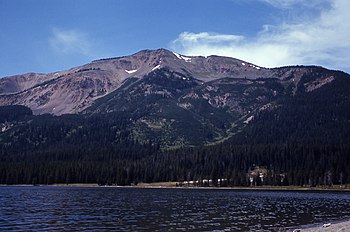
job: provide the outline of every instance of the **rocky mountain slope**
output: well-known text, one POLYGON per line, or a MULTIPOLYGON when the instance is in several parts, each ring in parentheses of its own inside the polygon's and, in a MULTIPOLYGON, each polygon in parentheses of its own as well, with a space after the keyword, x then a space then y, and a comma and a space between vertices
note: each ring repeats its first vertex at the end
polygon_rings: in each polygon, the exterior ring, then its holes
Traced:
MULTIPOLYGON (((321 99, 329 99, 332 105, 338 100, 350 98, 346 87, 350 88, 349 75, 339 71, 333 71, 318 67, 297 66, 268 69, 233 58, 214 56, 204 57, 184 56, 163 49, 142 51, 130 56, 99 60, 65 71, 47 74, 25 74, 0 79, 0 105, 23 105, 29 107, 36 115, 48 113, 56 116, 74 113, 86 117, 100 115, 113 121, 116 115, 123 115, 123 129, 131 139, 145 144, 151 139, 165 147, 173 147, 217 143, 236 136, 266 114, 276 112, 286 107, 289 111, 295 99, 308 99, 322 92, 321 99), (331 90, 341 95, 336 100, 331 90), (339 93, 340 85, 344 87, 339 93)), ((74 130, 80 130, 82 126, 77 126, 74 130)), ((116 135, 121 131, 114 131, 116 135)))
POLYGON ((161 49, 143 51, 127 57, 100 60, 65 71, 48 74, 25 74, 0 79, 0 184, 23 184, 90 183, 127 185, 145 182, 213 180, 213 186, 248 186, 252 184, 247 174, 258 166, 268 170, 263 183, 257 179, 255 184, 278 185, 321 186, 344 185, 350 183, 350 74, 312 66, 296 66, 267 69, 236 59, 216 56, 202 57, 184 56, 161 49), (215 183, 219 179, 227 181, 215 183))
MULTIPOLYGON (((8 77, 0 79, 0 105, 10 105, 17 104, 24 105, 32 109, 35 114, 51 113, 49 114, 59 115, 67 113, 77 113, 82 111, 88 107, 97 99, 107 95, 116 90, 127 80, 131 78, 141 79, 155 70, 165 68, 192 77, 199 83, 203 83, 226 77, 230 78, 241 79, 276 78, 292 82, 296 84, 301 77, 308 70, 297 68, 289 68, 283 70, 267 69, 232 58, 215 56, 203 57, 190 57, 177 54, 163 49, 157 50, 148 50, 142 51, 130 56, 124 57, 100 60, 78 67, 73 68, 69 70, 46 74, 37 74, 33 73, 8 77)), ((326 80, 330 81, 333 79, 326 76, 326 80)))

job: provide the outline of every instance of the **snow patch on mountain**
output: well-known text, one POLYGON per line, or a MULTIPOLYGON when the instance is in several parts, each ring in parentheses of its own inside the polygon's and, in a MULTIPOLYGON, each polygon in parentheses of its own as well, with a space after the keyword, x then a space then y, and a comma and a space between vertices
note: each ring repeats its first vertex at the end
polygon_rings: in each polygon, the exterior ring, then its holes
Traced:
POLYGON ((124 71, 130 74, 137 72, 139 70, 135 69, 137 70, 126 70, 124 71))
POLYGON ((181 56, 178 54, 174 52, 172 53, 179 59, 181 59, 181 56))
POLYGON ((153 71, 160 68, 160 64, 156 66, 151 70, 153 71))
POLYGON ((180 57, 184 60, 186 61, 184 62, 190 62, 193 60, 189 57, 183 56, 180 57))
POLYGON ((262 69, 258 66, 256 66, 252 64, 249 65, 249 66, 254 68, 258 70, 262 69))
POLYGON ((172 53, 179 59, 181 59, 185 61, 186 62, 191 62, 192 60, 192 58, 181 55, 174 52, 172 53))

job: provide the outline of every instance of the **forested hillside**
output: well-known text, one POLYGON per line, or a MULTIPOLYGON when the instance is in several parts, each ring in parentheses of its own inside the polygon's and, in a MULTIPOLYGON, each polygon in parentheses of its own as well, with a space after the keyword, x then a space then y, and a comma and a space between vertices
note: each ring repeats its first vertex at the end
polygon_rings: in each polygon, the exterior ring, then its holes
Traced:
MULTIPOLYGON (((321 185, 344 184, 350 182, 350 148, 348 98, 344 98, 342 91, 331 92, 328 99, 321 98, 329 91, 333 91, 331 86, 304 98, 283 99, 286 103, 268 111, 261 112, 239 133, 226 142, 210 146, 182 148, 173 150, 159 150, 159 144, 154 139, 142 144, 132 140, 126 129, 130 123, 129 115, 117 114, 100 114, 91 116, 81 115, 66 115, 58 117, 49 115, 33 116, 23 107, 12 108, 14 119, 2 119, 3 125, 10 125, 7 131, 2 132, 1 143, 0 183, 7 184, 96 183, 126 185, 141 182, 174 181, 198 181, 203 184, 203 180, 208 179, 214 180, 225 179, 222 183, 214 181, 213 185, 236 186, 250 186, 249 171, 258 166, 268 169, 263 183, 258 177, 253 184, 284 185, 321 185)), ((339 89, 344 84, 340 81, 337 85, 339 89)))
POLYGON ((234 186, 265 185, 319 185, 350 184, 350 76, 346 73, 313 66, 294 66, 269 69, 263 68, 231 58, 215 56, 205 57, 187 57, 161 49, 142 51, 131 56, 98 61, 57 74, 27 75, 9 77, 0 81, 2 87, 0 113, 0 184, 92 183, 126 185, 142 182, 175 181, 180 182, 189 181, 195 185, 234 186))

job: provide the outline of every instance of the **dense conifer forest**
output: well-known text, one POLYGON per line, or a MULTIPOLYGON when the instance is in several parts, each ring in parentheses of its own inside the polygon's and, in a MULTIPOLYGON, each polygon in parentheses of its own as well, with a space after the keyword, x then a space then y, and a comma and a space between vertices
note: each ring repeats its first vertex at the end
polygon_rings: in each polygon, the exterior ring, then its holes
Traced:
MULTIPOLYGON (((21 106, 1 107, 0 112, 2 129, 0 151, 0 184, 40 184, 75 183, 97 183, 103 185, 125 185, 136 184, 140 182, 182 181, 195 181, 199 185, 206 185, 205 180, 212 180, 211 186, 294 185, 300 186, 341 185, 350 184, 350 173, 349 112, 345 110, 337 113, 339 104, 349 104, 344 100, 339 102, 326 110, 322 110, 321 104, 300 103, 301 99, 295 99, 289 104, 285 104, 282 108, 262 113, 240 133, 224 142, 209 146, 187 147, 169 150, 162 149, 155 139, 141 143, 134 141, 128 131, 124 130, 131 121, 127 114, 83 115, 69 115, 57 116, 47 115, 33 116, 29 109, 21 106), (263 178, 252 175, 252 170, 263 167, 263 178), (335 121, 341 121, 342 127, 333 127, 335 121), (329 120, 329 115, 336 115, 337 119, 329 120), (291 115, 298 108, 300 113, 291 115)), ((318 101, 318 96, 311 97, 306 101, 318 101)))

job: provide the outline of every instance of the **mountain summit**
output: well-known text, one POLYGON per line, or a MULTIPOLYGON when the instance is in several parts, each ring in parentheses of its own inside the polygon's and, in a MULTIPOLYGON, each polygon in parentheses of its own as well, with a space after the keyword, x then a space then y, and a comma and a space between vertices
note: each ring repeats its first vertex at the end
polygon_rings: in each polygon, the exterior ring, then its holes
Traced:
MULTIPOLYGON (((208 144, 219 142, 243 133, 251 138, 260 134, 253 131, 268 122, 284 128, 284 122, 293 124, 300 115, 310 115, 307 119, 299 118, 316 130, 319 120, 333 123, 346 122, 347 100, 350 95, 350 79, 348 74, 313 66, 294 66, 268 69, 237 59, 218 56, 185 56, 163 49, 157 50, 144 50, 130 56, 98 60, 82 66, 59 72, 47 74, 27 74, 8 77, 0 79, 0 105, 23 105, 30 108, 36 116, 47 113, 58 116, 65 114, 77 114, 83 117, 89 117, 93 115, 99 115, 112 122, 123 116, 123 131, 127 131, 129 137, 144 144, 152 138, 165 147, 208 144), (346 107, 343 112, 333 109, 335 105, 346 107), (288 118, 295 113, 294 118, 288 118)), ((298 134, 295 128, 290 130, 298 134)), ((282 135, 274 139, 282 139, 282 135)))
POLYGON ((186 75, 190 76, 201 82, 206 82, 226 77, 255 79, 276 76, 273 70, 265 69, 243 61, 227 57, 213 56, 206 57, 196 56, 185 56, 163 49, 157 50, 144 50, 130 56, 98 60, 92 62, 88 64, 63 71, 46 74, 40 74, 32 73, 7 77, 0 79, 0 105, 9 105, 18 104, 27 106, 32 109, 35 114, 39 114, 48 113, 58 115, 69 113, 77 113, 82 111, 88 107, 97 99, 107 95, 116 90, 127 80, 131 78, 136 78, 141 79, 150 73, 163 68, 186 75))

